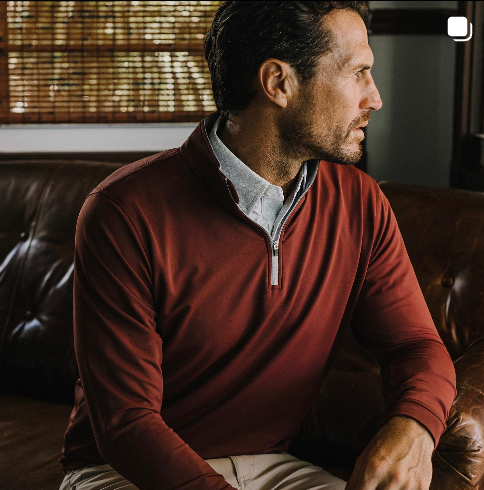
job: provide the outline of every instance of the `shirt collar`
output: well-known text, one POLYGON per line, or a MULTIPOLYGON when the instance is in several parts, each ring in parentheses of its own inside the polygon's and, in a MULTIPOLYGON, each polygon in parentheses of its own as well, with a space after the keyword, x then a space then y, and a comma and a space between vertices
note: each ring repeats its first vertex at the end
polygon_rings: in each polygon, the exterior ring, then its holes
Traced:
MULTIPOLYGON (((209 139, 213 152, 220 164, 220 170, 233 184, 237 192, 239 199, 239 207, 244 213, 249 214, 260 201, 262 197, 269 188, 273 188, 277 194, 283 190, 264 179, 245 164, 227 148, 218 136, 217 131, 224 122, 222 115, 216 121, 211 130, 209 135, 209 139)), ((297 183, 291 194, 290 198, 294 198, 300 189, 304 191, 308 182, 307 175, 307 162, 304 162, 298 177, 297 183)))
POLYGON ((239 206, 244 213, 249 213, 254 208, 268 188, 270 186, 275 187, 247 166, 225 146, 218 136, 217 132, 223 122, 223 118, 219 117, 215 123, 209 135, 209 140, 214 153, 220 164, 220 170, 235 186, 239 199, 239 206))

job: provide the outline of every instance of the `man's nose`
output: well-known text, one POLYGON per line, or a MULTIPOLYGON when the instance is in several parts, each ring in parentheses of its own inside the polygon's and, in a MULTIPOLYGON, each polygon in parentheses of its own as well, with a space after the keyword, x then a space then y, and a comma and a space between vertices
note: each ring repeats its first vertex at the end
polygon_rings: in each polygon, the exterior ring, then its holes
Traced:
POLYGON ((382 106, 382 102, 378 89, 377 90, 375 85, 375 94, 374 99, 370 108, 372 110, 379 110, 382 106))
POLYGON ((379 110, 382 106, 382 101, 379 92, 373 79, 372 78, 368 90, 367 95, 363 102, 364 109, 375 110, 379 110))

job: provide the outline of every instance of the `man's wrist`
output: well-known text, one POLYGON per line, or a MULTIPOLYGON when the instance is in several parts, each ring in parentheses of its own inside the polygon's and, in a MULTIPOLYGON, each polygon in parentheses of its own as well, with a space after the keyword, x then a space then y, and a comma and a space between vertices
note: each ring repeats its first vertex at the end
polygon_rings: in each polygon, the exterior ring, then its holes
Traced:
POLYGON ((397 414, 388 419, 387 424, 392 425, 397 432, 403 437, 408 437, 414 439, 418 437, 422 437, 422 441, 428 441, 428 444, 424 443, 428 446, 430 451, 433 452, 435 445, 435 441, 433 436, 429 430, 421 423, 417 420, 410 416, 397 414))

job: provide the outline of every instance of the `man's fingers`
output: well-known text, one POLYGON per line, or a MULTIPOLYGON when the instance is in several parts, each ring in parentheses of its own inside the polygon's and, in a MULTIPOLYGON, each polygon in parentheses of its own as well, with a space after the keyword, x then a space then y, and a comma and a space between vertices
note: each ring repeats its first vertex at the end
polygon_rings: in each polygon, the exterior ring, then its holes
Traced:
POLYGON ((354 470, 346 486, 345 490, 376 490, 379 483, 379 480, 377 476, 377 472, 373 466, 372 462, 368 462, 362 463, 358 459, 354 470))

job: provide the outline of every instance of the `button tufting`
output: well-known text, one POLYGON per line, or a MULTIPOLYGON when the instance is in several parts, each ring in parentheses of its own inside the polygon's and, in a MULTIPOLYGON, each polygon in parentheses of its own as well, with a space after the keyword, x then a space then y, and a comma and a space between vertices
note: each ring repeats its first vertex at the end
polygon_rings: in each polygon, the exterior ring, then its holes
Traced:
POLYGON ((441 281, 442 286, 448 288, 453 286, 454 282, 454 278, 453 278, 450 276, 444 276, 441 281))
POLYGON ((28 233, 24 231, 20 234, 20 238, 22 241, 26 241, 28 238, 28 233))

